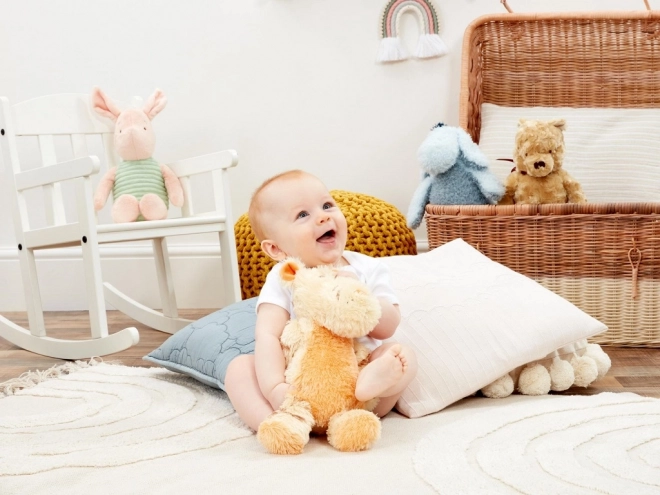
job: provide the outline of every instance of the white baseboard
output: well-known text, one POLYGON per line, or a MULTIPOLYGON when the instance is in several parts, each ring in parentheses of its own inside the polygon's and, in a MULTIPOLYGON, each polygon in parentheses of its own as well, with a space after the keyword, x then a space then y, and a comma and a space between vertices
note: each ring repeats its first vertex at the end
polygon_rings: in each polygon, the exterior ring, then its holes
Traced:
MULTIPOLYGON (((222 271, 218 244, 169 245, 177 301, 179 308, 219 308, 222 304, 222 271)), ((38 251, 36 255, 43 308, 47 311, 64 311, 85 310, 87 306, 80 250, 75 248, 38 251)), ((116 246, 106 245, 100 247, 103 273, 106 281, 139 302, 149 307, 158 308, 160 301, 152 253, 149 246, 116 246)), ((26 311, 21 275, 15 247, 0 247, 0 312, 26 311)), ((428 241, 422 239, 416 243, 420 253, 428 251, 428 241)))
MULTIPOLYGON (((177 301, 179 308, 219 308, 222 303, 222 271, 218 245, 194 245, 180 246, 174 245, 169 247, 177 301)), ((48 311, 82 310, 87 308, 83 269, 79 249, 71 248, 38 251, 36 256, 43 308, 48 311)), ((149 246, 101 246, 102 268, 105 280, 139 302, 149 307, 158 308, 160 301, 153 258, 149 246)), ((3 288, 0 292, 0 312, 26 310, 20 269, 15 248, 0 248, 0 272, 3 288)))

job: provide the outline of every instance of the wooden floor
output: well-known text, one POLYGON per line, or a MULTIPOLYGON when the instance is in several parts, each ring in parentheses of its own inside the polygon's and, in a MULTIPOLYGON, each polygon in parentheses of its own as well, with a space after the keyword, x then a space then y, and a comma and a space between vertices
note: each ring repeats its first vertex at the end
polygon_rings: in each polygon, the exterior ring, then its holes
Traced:
MULTIPOLYGON (((170 334, 154 330, 141 324, 117 311, 108 311, 108 323, 110 334, 131 326, 137 327, 140 337, 138 344, 122 352, 102 357, 106 361, 121 361, 123 365, 149 367, 154 365, 141 358, 158 347, 168 338, 170 334)), ((0 383, 12 378, 17 377, 24 372, 37 369, 42 370, 66 361, 43 356, 22 350, 0 337, 0 383)), ((45 322, 48 335, 55 338, 77 339, 89 337, 89 320, 86 312, 45 312, 45 322)), ((179 315, 184 318, 196 320, 216 310, 215 309, 179 310, 179 315)), ((27 313, 3 313, 4 317, 23 327, 28 328, 27 313)))
MULTIPOLYGON (((606 377, 586 388, 571 388, 563 394, 593 394, 606 391, 630 391, 642 395, 660 398, 660 349, 638 348, 620 348, 604 347, 612 361, 612 368, 606 377)), ((169 335, 146 327, 116 311, 112 311, 107 314, 111 334, 128 326, 135 326, 140 334, 140 343, 127 350, 103 358, 107 361, 118 361, 128 366, 152 366, 149 362, 142 360, 142 356, 146 355, 167 339, 169 335)), ((42 370, 65 361, 42 356, 25 351, 0 338, 0 383, 19 376, 23 372, 37 369, 42 370)), ((51 312, 46 314, 46 326, 50 336, 71 339, 80 338, 87 330, 88 322, 86 312, 51 312)), ((180 316, 190 319, 198 319, 215 310, 180 310, 180 316)), ((2 315, 19 325, 27 327, 26 313, 6 313, 2 315)))

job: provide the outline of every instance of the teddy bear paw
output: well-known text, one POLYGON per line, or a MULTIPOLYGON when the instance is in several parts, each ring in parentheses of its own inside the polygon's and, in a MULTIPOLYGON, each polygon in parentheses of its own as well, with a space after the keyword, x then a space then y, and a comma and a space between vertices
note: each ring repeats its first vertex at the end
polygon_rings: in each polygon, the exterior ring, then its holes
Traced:
POLYGON ((346 452, 355 452, 368 449, 380 437, 381 429, 381 424, 379 419, 374 413, 361 409, 340 412, 335 415, 329 420, 327 432, 328 441, 332 446, 338 450, 346 452))
POLYGON ((275 412, 260 424, 257 433, 257 438, 260 442, 270 453, 282 455, 292 455, 302 453, 304 446, 308 443, 310 429, 308 425, 295 416, 282 412, 275 412))

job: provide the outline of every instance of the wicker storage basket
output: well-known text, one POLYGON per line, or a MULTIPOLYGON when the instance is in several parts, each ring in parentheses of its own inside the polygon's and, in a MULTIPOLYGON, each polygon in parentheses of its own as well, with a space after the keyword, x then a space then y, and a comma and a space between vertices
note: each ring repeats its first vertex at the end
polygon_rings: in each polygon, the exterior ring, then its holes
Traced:
MULTIPOLYGON (((601 344, 660 347, 660 203, 593 203, 584 205, 444 206, 427 205, 426 218, 430 249, 461 237, 492 259, 533 278, 606 324, 610 330, 592 340, 601 344)), ((481 104, 487 102, 504 106, 653 108, 660 107, 660 11, 630 12, 519 14, 488 15, 475 20, 465 31, 463 47, 460 124, 479 143, 481 122, 480 116, 481 104)))

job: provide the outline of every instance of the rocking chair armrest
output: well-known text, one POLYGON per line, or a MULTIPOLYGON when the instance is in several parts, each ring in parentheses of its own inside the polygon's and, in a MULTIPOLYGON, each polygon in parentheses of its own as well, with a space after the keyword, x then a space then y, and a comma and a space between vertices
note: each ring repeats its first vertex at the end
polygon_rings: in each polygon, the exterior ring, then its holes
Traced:
POLYGON ((100 160, 95 156, 87 156, 72 160, 42 167, 18 173, 14 175, 15 184, 18 191, 34 188, 72 179, 89 176, 99 172, 100 168, 100 160))
POLYGON ((235 150, 229 149, 178 161, 167 165, 174 173, 178 178, 187 177, 217 170, 222 170, 231 168, 236 166, 238 162, 238 156, 235 150))

